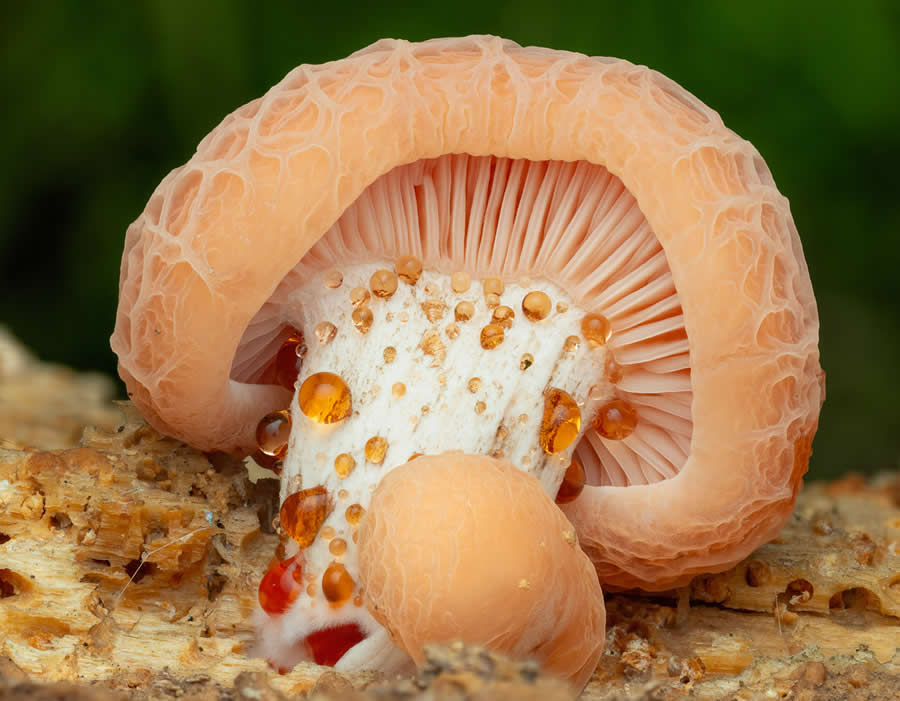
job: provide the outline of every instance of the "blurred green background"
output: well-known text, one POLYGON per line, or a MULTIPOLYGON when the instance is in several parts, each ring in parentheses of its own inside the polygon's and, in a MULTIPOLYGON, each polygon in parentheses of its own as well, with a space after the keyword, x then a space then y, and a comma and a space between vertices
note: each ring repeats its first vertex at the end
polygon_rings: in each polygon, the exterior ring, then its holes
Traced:
POLYGON ((3 3, 0 13, 0 78, 4 99, 0 117, 0 318, 44 359, 115 373, 115 361, 107 343, 115 313, 119 258, 125 228, 140 212, 160 178, 190 157, 197 142, 231 110, 258 96, 296 65, 337 59, 383 36, 419 40, 436 36, 494 33, 529 44, 625 58, 661 70, 720 112, 727 125, 758 146, 787 197, 802 237, 820 309, 822 363, 828 374, 828 396, 814 448, 812 477, 832 477, 850 470, 873 471, 900 466, 900 124, 900 2, 790 3, 455 1, 428 6, 355 2, 92 2, 3 3))

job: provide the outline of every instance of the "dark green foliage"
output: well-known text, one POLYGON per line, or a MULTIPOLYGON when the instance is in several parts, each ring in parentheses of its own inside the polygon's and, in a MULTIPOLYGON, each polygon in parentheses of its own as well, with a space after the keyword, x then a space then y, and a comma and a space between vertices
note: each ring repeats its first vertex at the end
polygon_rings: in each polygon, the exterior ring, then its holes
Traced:
POLYGON ((418 39, 473 33, 496 33, 524 43, 620 57, 661 70, 721 113, 727 125, 754 143, 767 160, 782 192, 790 198, 820 303, 823 365, 828 373, 828 397, 813 460, 813 477, 827 477, 852 469, 897 468, 900 451, 900 189, 900 5, 890 0, 852 3, 562 2, 456 0, 439 5, 350 2, 95 2, 5 2, 0 12, 0 136, 0 319, 46 359, 115 372, 107 340, 114 322, 119 257, 124 231, 165 173, 189 158, 197 142, 231 110, 260 94, 295 65, 339 58, 383 36, 418 39))

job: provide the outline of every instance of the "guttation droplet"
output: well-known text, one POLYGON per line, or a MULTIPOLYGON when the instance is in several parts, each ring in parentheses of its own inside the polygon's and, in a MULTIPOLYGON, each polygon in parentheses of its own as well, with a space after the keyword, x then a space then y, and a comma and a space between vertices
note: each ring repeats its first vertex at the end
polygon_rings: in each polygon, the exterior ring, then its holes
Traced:
POLYGON ((290 411, 282 410, 267 414, 259 422, 256 429, 256 440, 260 453, 283 460, 287 452, 291 428, 291 420, 290 411))
POLYGON ((372 292, 376 297, 386 299, 391 297, 396 292, 398 285, 398 279, 397 274, 392 271, 384 269, 380 269, 375 271, 370 278, 369 285, 372 292))
POLYGON ((332 562, 328 567, 323 574, 321 584, 323 593, 326 599, 335 607, 343 605, 352 595, 355 588, 355 582, 350 574, 342 563, 332 562))
POLYGON ((331 289, 339 288, 343 282, 343 275, 339 270, 333 269, 326 272, 324 279, 325 286, 331 289))
POLYGON ((332 341, 336 335, 337 329, 333 323, 327 321, 323 321, 315 326, 315 334, 320 344, 326 345, 332 341))
POLYGON ((337 537, 331 540, 329 544, 329 550, 331 554, 338 557, 344 555, 346 551, 347 546, 346 541, 342 538, 337 537))
POLYGON ((474 306, 471 302, 463 301, 457 304, 454 311, 455 320, 464 322, 469 320, 474 316, 475 310, 474 306))
POLYGON ((291 328, 289 335, 277 352, 274 363, 276 380, 278 384, 291 391, 294 389, 302 359, 307 350, 302 332, 291 328))
POLYGON ((305 643, 313 660, 319 665, 334 666, 348 650, 364 640, 365 636, 359 626, 355 622, 313 632, 305 638, 305 643))
POLYGON ((261 581, 258 591, 258 600, 263 610, 270 615, 277 615, 285 613, 298 597, 302 589, 302 568, 295 556, 281 562, 275 561, 270 565, 261 581))
POLYGON ((352 311, 351 318, 352 322, 357 331, 363 334, 367 334, 372 325, 374 318, 373 312, 367 307, 363 306, 359 306, 352 311))
POLYGON ((354 527, 358 525, 365 513, 365 509, 360 504, 356 503, 348 506, 345 512, 345 517, 349 525, 354 527))
POLYGON ((543 451, 547 454, 552 455, 566 450, 577 437, 581 427, 581 415, 577 403, 566 391, 556 388, 552 388, 545 393, 544 409, 539 430, 539 442, 543 451))
POLYGON ((495 308, 492 315, 492 323, 500 326, 505 329, 511 329, 515 315, 514 311, 510 306, 502 305, 495 308))
POLYGON ((480 339, 481 347, 487 350, 493 349, 500 345, 504 339, 504 331, 502 327, 496 324, 489 324, 482 328, 480 339))
POLYGON ((364 452, 367 460, 375 464, 381 464, 384 460, 388 448, 388 444, 385 438, 378 436, 374 436, 367 441, 365 445, 364 452))
POLYGON ((309 547, 314 541, 327 516, 329 509, 329 502, 327 490, 321 484, 314 487, 296 492, 288 496, 283 503, 280 510, 280 523, 283 530, 302 548, 309 547))
POLYGON ((350 291, 350 302, 355 307, 368 305, 371 296, 368 289, 361 286, 357 286, 350 291))
POLYGON ((470 288, 471 282, 471 278, 469 274, 462 271, 452 273, 451 280, 451 287, 455 293, 464 293, 470 288))
POLYGON ((586 477, 583 465, 577 457, 573 456, 572 460, 567 469, 555 499, 557 504, 565 504, 574 501, 582 492, 585 485, 586 477))
POLYGON ((397 259, 395 266, 395 270, 400 279, 406 283, 411 285, 415 285, 422 273, 423 267, 421 260, 414 256, 404 256, 397 259))
POLYGON ((335 457, 334 464, 334 468, 336 473, 340 479, 346 479, 353 471, 355 469, 356 463, 355 459, 348 453, 342 453, 335 457))
POLYGON ((482 285, 485 296, 493 294, 499 296, 503 294, 504 290, 504 283, 501 279, 494 277, 484 278, 482 285))
POLYGON ((615 399, 600 407, 594 421, 594 426, 600 435, 610 440, 621 440, 626 438, 634 432, 638 422, 638 415, 636 410, 627 400, 615 399))
POLYGON ((529 353, 526 353, 521 356, 520 363, 520 370, 524 371, 528 369, 533 365, 534 361, 533 355, 529 353))
POLYGON ((348 387, 341 377, 333 373, 327 372, 320 372, 312 374, 303 382, 298 392, 298 405, 302 412, 309 418, 317 423, 330 424, 336 423, 350 416, 352 409, 351 395, 348 387))
POLYGON ((590 346, 593 347, 606 344, 611 336, 611 328, 610 323, 607 318, 602 315, 595 313, 589 313, 584 316, 581 321, 581 331, 583 336, 590 346))
POLYGON ((522 302, 523 313, 529 321, 539 321, 545 319, 550 313, 552 306, 551 300, 547 294, 541 291, 532 291, 525 295, 522 302))

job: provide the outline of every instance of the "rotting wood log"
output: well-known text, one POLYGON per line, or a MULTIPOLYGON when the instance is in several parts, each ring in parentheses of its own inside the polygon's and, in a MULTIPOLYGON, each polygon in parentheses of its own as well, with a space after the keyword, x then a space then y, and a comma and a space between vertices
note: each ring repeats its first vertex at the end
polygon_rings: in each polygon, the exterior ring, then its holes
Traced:
MULTIPOLYGON (((275 479, 251 480, 243 462, 223 455, 207 456, 148 427, 127 403, 113 406, 109 381, 39 364, 6 336, 0 334, 0 663, 0 696, 134 698, 277 698, 315 691, 319 698, 369 698, 366 688, 380 683, 379 698, 479 698, 563 698, 561 688, 537 675, 533 666, 511 664, 479 649, 435 648, 418 680, 387 682, 374 673, 345 677, 308 663, 285 675, 274 674, 252 652, 256 587, 279 542, 272 525, 278 498, 275 479), (56 688, 47 682, 75 684, 56 688)), ((900 688, 900 475, 894 473, 869 481, 855 475, 829 485, 813 484, 801 493, 795 514, 778 538, 726 572, 696 578, 690 587, 661 595, 615 594, 608 597, 607 648, 583 698, 696 698, 823 697, 891 698, 900 688)))

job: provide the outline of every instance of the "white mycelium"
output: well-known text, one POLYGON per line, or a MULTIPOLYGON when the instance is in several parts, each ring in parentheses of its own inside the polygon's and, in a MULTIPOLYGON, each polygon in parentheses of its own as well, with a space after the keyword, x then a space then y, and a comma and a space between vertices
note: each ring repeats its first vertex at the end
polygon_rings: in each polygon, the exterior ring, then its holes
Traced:
MULTIPOLYGON (((558 454, 547 455, 538 442, 547 389, 567 391, 580 407, 582 432, 589 424, 599 403, 613 397, 613 388, 606 376, 607 347, 590 345, 581 337, 580 322, 588 310, 578 308, 560 288, 543 280, 507 282, 498 302, 516 313, 500 344, 487 350, 481 343, 482 329, 492 322, 493 311, 477 278, 465 292, 454 292, 450 275, 425 270, 415 285, 399 280, 395 294, 385 299, 372 294, 367 304, 374 318, 365 334, 353 324, 350 291, 359 286, 367 288, 376 269, 393 269, 392 261, 379 264, 361 264, 343 269, 343 282, 337 289, 326 286, 326 273, 309 280, 292 298, 293 326, 304 329, 308 347, 296 386, 316 372, 332 372, 345 380, 352 397, 352 415, 336 424, 326 425, 312 421, 299 408, 296 391, 291 407, 292 431, 281 479, 281 500, 299 490, 321 485, 327 489, 331 507, 322 529, 347 543, 346 553, 334 556, 322 531, 302 555, 304 579, 312 584, 312 596, 304 590, 285 615, 261 617, 262 652, 275 664, 289 668, 303 657, 303 646, 297 644, 313 631, 355 622, 368 637, 342 657, 336 668, 346 670, 375 665, 384 670, 401 669, 409 658, 392 645, 383 629, 354 598, 359 592, 355 528, 345 518, 346 507, 356 503, 367 509, 371 494, 384 474, 416 455, 458 451, 498 456, 536 477, 552 499, 556 495, 578 439, 558 454), (335 561, 343 563, 357 585, 353 595, 339 607, 328 602, 322 592, 322 573, 335 561), (522 311, 522 300, 529 291, 545 291, 553 304, 544 320, 530 321, 522 311), (381 465, 367 460, 365 446, 372 437, 384 438, 388 446, 381 465), (343 480, 335 471, 335 457, 346 452, 355 460, 355 469, 343 480), (338 332, 324 344, 313 331, 323 320, 334 324, 338 332), (454 309, 463 300, 474 304, 474 314, 470 320, 455 320, 454 309)), ((293 555, 299 548, 291 541, 286 554, 293 555)))

